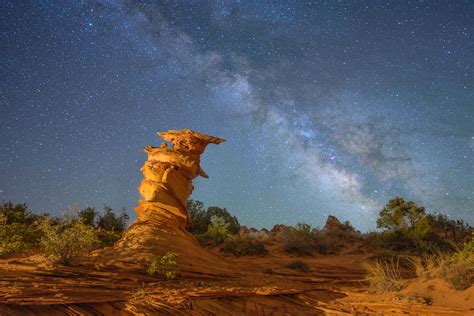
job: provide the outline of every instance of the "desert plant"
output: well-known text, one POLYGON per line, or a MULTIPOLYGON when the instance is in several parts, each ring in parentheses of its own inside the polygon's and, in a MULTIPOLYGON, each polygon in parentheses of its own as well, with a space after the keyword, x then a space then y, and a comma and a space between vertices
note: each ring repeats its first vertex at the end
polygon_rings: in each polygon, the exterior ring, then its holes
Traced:
POLYGON ((95 233, 98 239, 100 248, 101 247, 109 247, 115 244, 115 242, 119 240, 122 236, 122 232, 114 231, 115 230, 110 231, 99 228, 95 230, 95 233))
POLYGON ((268 252, 263 242, 257 239, 250 236, 233 236, 226 238, 220 251, 231 253, 236 256, 241 256, 258 255, 262 256, 267 254, 268 252))
POLYGON ((223 219, 228 225, 227 229, 230 234, 238 234, 240 227, 240 225, 236 217, 231 215, 227 209, 214 206, 209 207, 205 211, 203 202, 195 200, 190 200, 187 205, 188 212, 191 223, 192 221, 192 226, 187 229, 195 235, 205 234, 207 231, 209 226, 212 222, 212 218, 216 216, 223 219))
POLYGON ((376 292, 380 292, 399 291, 404 287, 405 283, 401 276, 401 271, 398 260, 394 261, 386 262, 376 261, 375 263, 367 264, 366 267, 367 272, 365 276, 365 280, 369 283, 369 288, 376 292))
POLYGON ((0 214, 0 257, 4 257, 9 255, 14 252, 25 248, 25 244, 22 232, 23 228, 24 230, 24 225, 15 223, 8 226, 6 216, 0 214))
POLYGON ((129 218, 128 214, 126 213, 126 209, 122 208, 120 215, 119 214, 118 218, 113 210, 110 206, 104 205, 103 213, 99 215, 97 223, 97 227, 107 231, 111 231, 122 232, 125 230, 127 221, 129 218))
POLYGON ((211 219, 211 224, 209 224, 208 230, 203 234, 195 235, 199 243, 204 246, 207 245, 216 246, 224 242, 225 238, 227 237, 229 233, 228 229, 229 225, 224 218, 217 216, 213 216, 211 219))
POLYGON ((49 218, 44 218, 37 224, 43 235, 41 238, 40 243, 48 259, 54 262, 65 264, 70 264, 72 260, 79 256, 81 253, 90 249, 97 244, 98 241, 94 233, 93 228, 85 224, 80 220, 72 218, 66 219, 56 224, 49 218))
POLYGON ((437 267, 439 263, 440 257, 433 255, 422 256, 424 257, 415 256, 411 256, 407 258, 410 265, 413 269, 417 277, 425 280, 430 279, 433 277, 437 267))
POLYGON ((315 253, 326 254, 333 252, 336 248, 338 244, 334 241, 331 241, 329 237, 324 233, 318 230, 311 230, 311 225, 300 223, 290 230, 286 231, 281 235, 284 251, 288 253, 300 256, 309 256, 315 253))
POLYGON ((306 273, 310 272, 310 269, 308 265, 304 262, 300 260, 294 260, 290 262, 285 266, 288 268, 299 272, 306 273))
POLYGON ((149 275, 153 275, 157 274, 164 277, 168 279, 174 279, 179 271, 179 268, 177 264, 177 260, 178 254, 173 252, 168 252, 162 256, 157 256, 153 257, 149 267, 148 267, 147 271, 149 275))
POLYGON ((441 264, 439 269, 438 276, 449 282, 455 290, 463 290, 473 285, 474 283, 474 232, 473 237, 469 242, 465 243, 464 247, 452 255, 444 259, 441 264))

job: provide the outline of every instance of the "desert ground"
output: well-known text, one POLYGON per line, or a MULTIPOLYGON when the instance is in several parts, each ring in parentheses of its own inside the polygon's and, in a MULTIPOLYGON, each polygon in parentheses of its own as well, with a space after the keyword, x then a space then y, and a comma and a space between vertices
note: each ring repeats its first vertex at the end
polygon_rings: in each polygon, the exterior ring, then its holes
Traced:
POLYGON ((12 257, 0 261, 0 315, 54 315, 58 314, 81 315, 282 315, 460 315, 474 314, 474 286, 462 291, 454 291, 444 280, 436 279, 422 281, 414 278, 401 292, 376 294, 370 291, 364 279, 365 270, 364 265, 373 254, 361 243, 347 243, 339 254, 298 257, 291 256, 281 250, 281 245, 270 237, 275 234, 269 231, 268 254, 264 256, 246 256, 240 257, 219 253, 215 249, 207 250, 222 258, 227 269, 216 273, 203 274, 182 266, 177 279, 165 280, 138 270, 125 267, 112 269, 98 266, 93 255, 78 265, 67 266, 48 263, 40 253, 34 255, 12 257), (310 272, 299 272, 285 267, 289 262, 296 259, 304 261, 309 267, 310 272))

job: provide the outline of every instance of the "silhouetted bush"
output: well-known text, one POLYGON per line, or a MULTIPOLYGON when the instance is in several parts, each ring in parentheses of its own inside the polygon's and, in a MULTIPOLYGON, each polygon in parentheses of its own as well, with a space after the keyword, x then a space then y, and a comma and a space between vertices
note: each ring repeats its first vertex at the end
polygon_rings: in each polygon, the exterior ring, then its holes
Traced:
POLYGON ((127 221, 129 217, 125 209, 122 209, 120 215, 116 216, 113 210, 110 206, 104 205, 103 213, 98 216, 97 227, 104 230, 109 231, 123 232, 125 230, 127 221))
POLYGON ((293 270, 304 273, 306 273, 310 272, 310 269, 308 265, 304 262, 300 260, 294 260, 287 264, 286 267, 293 270))
POLYGON ((98 214, 95 209, 96 208, 86 207, 78 212, 78 216, 81 221, 85 224, 89 226, 96 227, 96 217, 98 214))
POLYGON ((258 255, 262 256, 267 254, 268 252, 263 242, 257 239, 250 236, 229 236, 224 242, 223 247, 222 245, 221 251, 231 253, 236 256, 243 256, 258 255))
POLYGON ((440 269, 438 275, 439 276, 447 281, 457 290, 463 290, 473 285, 474 283, 474 232, 472 235, 472 239, 464 245, 463 249, 460 250, 454 254, 444 260, 441 264, 440 269))

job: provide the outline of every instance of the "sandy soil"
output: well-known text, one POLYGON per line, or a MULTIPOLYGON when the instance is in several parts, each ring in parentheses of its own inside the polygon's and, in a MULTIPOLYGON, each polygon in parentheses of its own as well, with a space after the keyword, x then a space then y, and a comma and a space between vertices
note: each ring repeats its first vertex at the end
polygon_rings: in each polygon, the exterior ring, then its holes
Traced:
POLYGON ((95 265, 93 260, 85 261, 80 265, 66 266, 47 264, 41 255, 0 260, 0 315, 52 315, 61 314, 84 315, 242 315, 434 315, 474 315, 474 287, 461 291, 455 291, 441 280, 418 281, 412 282, 399 293, 372 294, 367 291, 367 285, 363 282, 364 270, 363 265, 371 254, 349 249, 338 255, 329 255, 299 258, 310 266, 311 272, 299 273, 285 267, 289 261, 296 259, 283 253, 274 247, 266 257, 235 257, 221 254, 234 270, 224 275, 206 275, 183 271, 177 279, 168 281, 147 275, 144 271, 121 269, 109 269, 95 265), (272 274, 268 274, 267 268, 272 268, 272 274))

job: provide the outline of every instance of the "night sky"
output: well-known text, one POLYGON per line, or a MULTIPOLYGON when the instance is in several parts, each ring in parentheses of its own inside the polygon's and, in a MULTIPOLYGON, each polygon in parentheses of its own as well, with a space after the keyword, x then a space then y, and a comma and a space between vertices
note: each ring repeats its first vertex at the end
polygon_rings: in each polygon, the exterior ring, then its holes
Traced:
POLYGON ((330 213, 362 230, 373 229, 378 211, 392 198, 399 195, 423 205, 431 212, 439 212, 474 223, 474 1, 304 1, 265 3, 261 1, 176 2, 164 1, 3 1, 0 9, 1 45, 0 138, 0 200, 27 203, 33 211, 59 214, 71 205, 101 207, 105 203, 117 209, 125 207, 131 212, 140 197, 136 189, 143 177, 139 170, 146 159, 145 145, 160 145, 156 131, 187 128, 226 139, 224 144, 208 146, 201 163, 211 178, 196 180, 192 198, 226 208, 248 226, 261 227, 302 222, 321 227, 330 213))

